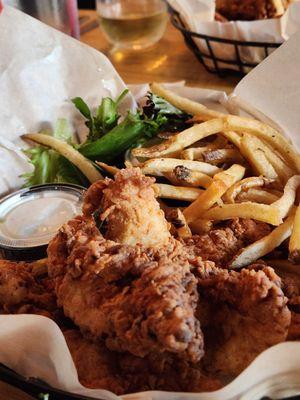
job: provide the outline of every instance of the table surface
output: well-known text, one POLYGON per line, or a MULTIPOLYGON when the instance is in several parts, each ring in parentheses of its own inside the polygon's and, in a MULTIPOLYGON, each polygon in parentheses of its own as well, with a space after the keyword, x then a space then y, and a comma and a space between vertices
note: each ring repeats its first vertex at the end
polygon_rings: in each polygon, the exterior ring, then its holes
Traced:
MULTIPOLYGON (((238 82, 238 77, 230 76, 225 79, 221 79, 216 75, 208 73, 192 53, 186 46, 180 32, 178 31, 169 23, 165 35, 158 44, 149 49, 138 52, 125 53, 121 52, 111 53, 111 47, 98 27, 96 11, 81 10, 80 12, 82 33, 81 41, 99 50, 108 56, 125 82, 130 84, 137 83, 154 82, 152 81, 165 82, 186 81, 186 85, 227 91, 227 94, 231 92, 238 82)), ((0 382, 0 400, 29 400, 33 398, 3 382, 0 382)))
POLYGON ((181 33, 169 22, 165 34, 158 44, 150 48, 143 51, 137 51, 124 53, 120 51, 111 54, 111 47, 98 26, 97 19, 97 15, 95 11, 80 11, 81 18, 84 30, 88 30, 89 26, 93 29, 82 34, 81 41, 99 50, 108 56, 123 79, 127 83, 141 83, 157 81, 160 82, 172 82, 185 80, 187 85, 227 91, 227 93, 231 92, 240 79, 236 76, 231 75, 225 78, 219 78, 217 75, 207 72, 191 51, 186 47, 181 33))

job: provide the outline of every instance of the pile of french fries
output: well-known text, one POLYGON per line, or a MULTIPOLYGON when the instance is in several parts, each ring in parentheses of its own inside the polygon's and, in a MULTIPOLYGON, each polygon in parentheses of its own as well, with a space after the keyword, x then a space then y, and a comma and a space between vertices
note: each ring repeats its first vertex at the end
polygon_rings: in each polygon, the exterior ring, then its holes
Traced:
MULTIPOLYGON (((273 226, 272 233, 243 249, 230 263, 229 268, 240 268, 248 265, 270 253, 289 238, 289 262, 294 263, 300 262, 300 206, 297 206, 297 190, 300 185, 300 156, 289 141, 280 133, 268 125, 254 119, 221 113, 207 108, 203 105, 182 97, 158 84, 152 84, 151 89, 153 93, 165 99, 174 106, 192 116, 192 127, 172 136, 155 146, 133 149, 125 164, 129 166, 139 167, 145 175, 165 178, 170 183, 156 183, 157 195, 162 199, 174 199, 191 203, 183 208, 171 210, 177 229, 177 234, 182 237, 194 234, 209 232, 215 223, 235 218, 248 218, 267 223, 273 226)), ((68 144, 43 134, 27 134, 24 138, 54 149, 74 163, 92 182, 103 178, 91 161, 86 159, 68 144)), ((114 175, 119 169, 100 162, 95 162, 103 169, 114 175)), ((162 202, 162 208, 167 206, 162 202)))
POLYGON ((152 92, 162 97, 176 107, 193 116, 194 126, 171 137, 159 144, 151 147, 137 148, 132 151, 131 161, 126 164, 139 166, 144 174, 157 177, 165 177, 170 184, 157 184, 160 198, 183 200, 191 203, 182 210, 182 226, 190 229, 181 229, 180 234, 185 235, 208 232, 215 223, 233 218, 249 218, 267 223, 275 227, 269 235, 245 248, 231 261, 230 268, 240 268, 246 266, 271 252, 289 237, 289 258, 291 262, 298 262, 300 258, 300 206, 296 207, 297 190, 300 184, 300 157, 288 140, 273 128, 257 120, 224 114, 211 110, 200 104, 181 97, 158 84, 153 84, 151 88, 152 92))

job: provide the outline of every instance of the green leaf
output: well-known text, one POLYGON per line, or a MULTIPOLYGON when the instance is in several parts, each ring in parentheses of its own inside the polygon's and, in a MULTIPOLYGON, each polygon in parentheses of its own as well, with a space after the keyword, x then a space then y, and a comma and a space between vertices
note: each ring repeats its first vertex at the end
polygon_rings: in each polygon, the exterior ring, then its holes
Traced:
POLYGON ((53 135, 56 138, 62 140, 66 142, 71 142, 72 140, 72 131, 68 121, 66 120, 68 119, 61 118, 57 120, 57 121, 54 128, 53 135))
POLYGON ((89 129, 89 133, 87 138, 87 142, 92 142, 97 140, 117 126, 120 116, 118 113, 118 107, 129 91, 126 89, 119 96, 116 101, 108 97, 102 99, 101 103, 97 109, 96 114, 92 115, 91 111, 85 102, 80 98, 76 98, 72 100, 76 107, 87 120, 86 125, 89 129))
POLYGON ((127 117, 118 125, 108 133, 103 136, 96 141, 84 144, 78 149, 84 156, 93 160, 106 161, 114 159, 123 153, 135 143, 140 138, 144 135, 145 126, 145 122, 141 120, 141 118, 139 114, 134 115, 129 113, 127 117))
POLYGON ((30 161, 34 168, 32 173, 28 173, 21 176, 25 179, 25 185, 23 186, 30 187, 36 185, 50 183, 70 183, 88 187, 89 183, 82 173, 71 163, 65 158, 53 150, 40 146, 24 151, 25 153, 30 159, 30 161))
POLYGON ((91 112, 88 106, 81 97, 76 97, 71 100, 75 106, 86 119, 91 119, 92 117, 91 112))

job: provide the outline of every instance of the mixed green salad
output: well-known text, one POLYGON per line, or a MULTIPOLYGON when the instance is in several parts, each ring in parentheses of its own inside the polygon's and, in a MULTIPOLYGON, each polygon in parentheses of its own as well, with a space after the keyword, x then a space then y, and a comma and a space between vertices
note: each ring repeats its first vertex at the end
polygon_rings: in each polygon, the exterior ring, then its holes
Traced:
MULTIPOLYGON (((178 109, 157 95, 149 93, 144 107, 140 108, 134 113, 129 112, 122 120, 118 110, 119 106, 126 96, 129 90, 125 90, 116 100, 104 97, 94 114, 84 100, 79 97, 72 99, 74 105, 84 118, 88 133, 86 140, 82 143, 76 143, 73 139, 72 131, 67 121, 63 119, 58 120, 53 132, 47 134, 71 147, 93 163, 96 168, 101 168, 93 162, 98 161, 113 164, 120 167, 124 164, 124 158, 127 151, 135 147, 143 145, 154 138, 159 139, 160 135, 170 134, 184 130, 188 127, 191 116, 178 109)), ((57 146, 39 146, 24 150, 34 168, 33 172, 23 175, 26 186, 30 186, 48 183, 71 183, 88 187, 90 182, 86 175, 71 162, 69 157, 65 158, 65 154, 57 150, 57 146)))

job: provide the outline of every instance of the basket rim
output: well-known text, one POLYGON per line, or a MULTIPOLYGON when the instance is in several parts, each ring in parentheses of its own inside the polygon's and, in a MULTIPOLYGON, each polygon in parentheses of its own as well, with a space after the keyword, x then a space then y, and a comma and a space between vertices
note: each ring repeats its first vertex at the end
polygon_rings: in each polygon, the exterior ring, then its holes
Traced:
POLYGON ((171 21, 174 26, 183 33, 191 35, 191 36, 206 40, 222 43, 241 46, 259 47, 263 47, 276 48, 282 45, 285 42, 267 42, 249 41, 245 41, 233 39, 229 39, 212 36, 195 32, 190 30, 186 28, 184 23, 179 12, 176 10, 169 4, 169 11, 171 15, 171 21))

